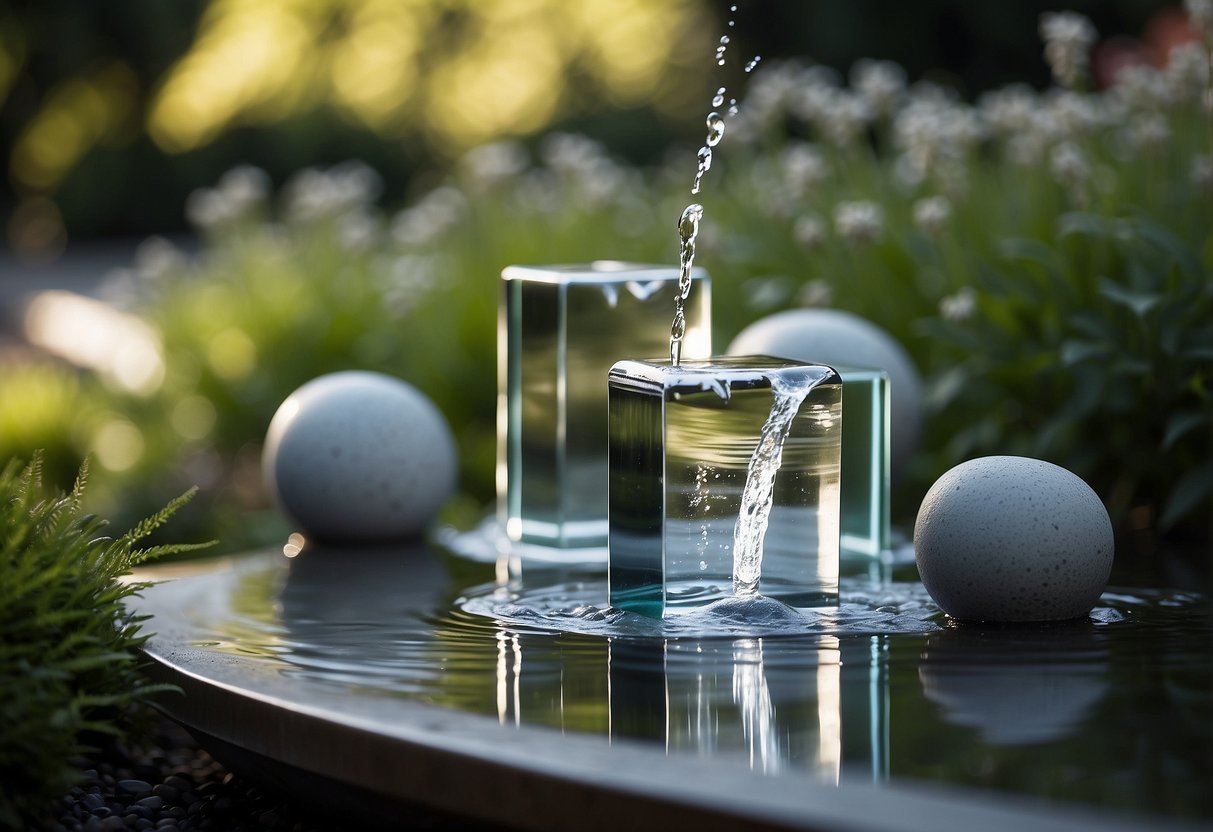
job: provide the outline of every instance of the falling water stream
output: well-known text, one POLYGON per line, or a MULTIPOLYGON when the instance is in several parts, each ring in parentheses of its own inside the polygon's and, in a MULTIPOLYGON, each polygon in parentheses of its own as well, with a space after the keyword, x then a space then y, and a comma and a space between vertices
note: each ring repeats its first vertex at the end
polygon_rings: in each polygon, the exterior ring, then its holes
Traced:
MULTIPOLYGON (((773 406, 748 465, 739 516, 735 527, 733 549, 733 592, 738 597, 757 596, 760 581, 764 539, 772 506, 775 479, 781 464, 783 448, 798 410, 821 378, 805 376, 794 383, 772 376, 773 406)), ((670 357, 673 368, 680 365, 682 342, 686 330, 685 305, 690 289, 696 241, 704 211, 702 204, 692 203, 685 208, 679 219, 680 268, 678 289, 675 298, 675 312, 670 335, 670 357)), ((714 148, 720 144, 725 132, 725 118, 714 108, 706 119, 707 136, 697 155, 697 168, 691 189, 691 195, 699 195, 704 174, 711 168, 714 148)), ((716 65, 725 66, 730 35, 721 35, 716 51, 716 65)), ((723 106, 726 87, 718 88, 712 100, 713 108, 723 106)), ((745 65, 745 72, 750 73, 762 58, 755 56, 745 65)), ((730 106, 729 113, 736 114, 735 100, 730 106)), ((737 8, 734 4, 729 11, 734 14, 737 8)), ((733 28, 735 21, 730 19, 728 25, 733 28)))

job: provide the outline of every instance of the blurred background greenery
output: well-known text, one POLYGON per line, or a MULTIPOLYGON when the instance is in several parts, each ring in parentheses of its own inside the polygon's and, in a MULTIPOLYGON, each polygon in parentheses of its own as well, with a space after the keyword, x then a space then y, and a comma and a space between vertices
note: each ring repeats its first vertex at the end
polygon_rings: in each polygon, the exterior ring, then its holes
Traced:
POLYGON ((94 455, 96 510, 120 520, 145 515, 192 483, 203 488, 187 519, 229 550, 280 539, 288 531, 267 504, 258 473, 259 444, 274 408, 297 385, 323 372, 358 366, 404 376, 432 397, 451 421, 462 451, 462 494, 447 511, 454 523, 478 518, 492 498, 496 281, 503 265, 608 258, 674 263, 674 222, 685 203, 708 102, 720 85, 741 102, 702 195, 707 211, 699 263, 715 276, 717 350, 754 318, 791 305, 835 305, 867 316, 905 343, 928 382, 927 427, 919 456, 894 498, 895 520, 906 529, 927 486, 948 467, 976 454, 1019 453, 1048 458, 1087 478, 1107 504, 1120 533, 1118 568, 1146 579, 1188 582, 1208 572, 1213 542, 1213 281, 1208 33, 1176 3, 1135 0, 1065 2, 1092 19, 1098 39, 1077 30, 1080 77, 1056 82, 1042 54, 1039 17, 1055 3, 744 2, 728 29, 728 3, 705 0, 289 0, 188 2, 47 0, 0 9, 0 148, 8 170, 2 197, 9 251, 3 279, 11 281, 8 342, 0 363, 0 459, 46 448, 48 469, 66 484, 84 453, 94 455), (86 254, 90 242, 149 237, 116 272, 86 254), (84 292, 25 292, 49 283, 83 249, 84 292), (722 71, 710 58, 722 31, 734 38, 722 71), (1157 552, 1177 553, 1181 572, 1159 573, 1157 552), (764 59, 752 76, 740 69, 755 54, 764 59))

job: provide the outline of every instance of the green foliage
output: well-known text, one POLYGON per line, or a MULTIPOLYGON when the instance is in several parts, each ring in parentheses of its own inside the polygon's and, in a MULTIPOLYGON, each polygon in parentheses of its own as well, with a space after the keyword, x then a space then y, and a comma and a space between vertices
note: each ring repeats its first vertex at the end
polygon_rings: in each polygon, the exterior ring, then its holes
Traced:
POLYGON ((0 473, 0 653, 0 827, 25 828, 33 824, 54 798, 64 793, 76 775, 67 760, 103 737, 122 737, 128 728, 124 720, 126 707, 165 688, 145 682, 139 672, 138 649, 146 640, 139 617, 127 613, 123 602, 143 585, 119 580, 135 565, 165 553, 200 548, 192 545, 143 547, 139 544, 193 496, 188 491, 117 539, 102 535, 106 522, 81 510, 89 470, 83 465, 69 494, 49 494, 43 483, 43 459, 37 454, 27 466, 11 460, 0 473))
MULTIPOLYGON (((1208 40, 1176 49, 1167 68, 1136 67, 1104 92, 1008 86, 971 103, 930 83, 909 84, 901 69, 887 64, 857 63, 848 85, 833 69, 790 63, 756 71, 697 197, 706 208, 697 263, 712 273, 714 347, 721 352, 739 330, 761 316, 794 305, 832 305, 866 316, 904 343, 927 382, 926 435, 894 502, 895 521, 909 525, 923 493, 943 471, 973 455, 1016 453, 1046 458, 1084 477, 1103 498, 1119 527, 1211 544, 1208 507, 1213 499, 1213 333, 1213 133, 1203 101, 1210 93, 1208 40)), ((124 477, 121 505, 142 513, 179 489, 184 475, 204 487, 193 518, 237 548, 281 536, 258 480, 259 443, 278 404, 299 384, 324 372, 357 367, 402 376, 433 398, 451 423, 461 450, 464 518, 493 500, 497 302, 503 266, 608 259, 676 263, 676 221, 688 201, 696 153, 686 147, 660 169, 623 166, 591 138, 555 133, 534 142, 503 142, 479 148, 433 178, 395 215, 382 212, 376 173, 357 163, 300 172, 273 194, 264 172, 241 167, 191 197, 185 210, 205 242, 195 257, 154 239, 142 248, 129 276, 130 305, 160 333, 166 371, 160 390, 145 398, 110 390, 104 408, 138 426, 145 451, 124 477)))

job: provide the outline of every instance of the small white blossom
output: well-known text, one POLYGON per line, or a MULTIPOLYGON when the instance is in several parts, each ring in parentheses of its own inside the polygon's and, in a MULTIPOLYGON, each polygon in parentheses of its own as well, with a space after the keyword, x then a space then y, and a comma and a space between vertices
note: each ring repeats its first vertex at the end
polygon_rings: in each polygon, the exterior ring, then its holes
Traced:
POLYGON ((353 253, 358 253, 366 251, 373 247, 377 241, 381 227, 380 218, 364 207, 349 211, 338 220, 337 229, 338 242, 343 250, 353 253))
POLYGON ((977 299, 977 293, 970 287, 963 287, 952 295, 942 298, 939 303, 939 313, 946 320, 957 323, 962 323, 971 319, 976 311, 977 299))
POLYGON ((1044 97, 1044 103, 1047 110, 1047 121, 1041 122, 1042 126, 1047 123, 1054 139, 1067 138, 1077 138, 1088 135, 1097 130, 1102 124, 1101 114, 1096 104, 1097 98, 1068 90, 1057 90, 1044 97))
POLYGON ((829 171, 828 165, 819 149, 810 143, 802 142, 793 142, 785 149, 780 158, 780 164, 785 182, 796 195, 803 196, 813 187, 827 178, 829 171))
POLYGON ((793 236, 797 243, 809 250, 818 248, 824 243, 826 236, 826 227, 821 218, 814 214, 808 214, 797 218, 793 228, 793 236))
POLYGON ((283 187, 287 215, 293 222, 312 223, 337 217, 349 211, 368 204, 378 197, 382 187, 382 180, 375 171, 363 163, 351 160, 326 170, 308 168, 296 173, 283 187))
POLYGON ((1209 87, 1209 59, 1205 47, 1198 43, 1187 43, 1174 47, 1170 52, 1164 73, 1172 88, 1172 93, 1177 100, 1182 101, 1197 99, 1209 87))
POLYGON ((424 245, 439 238, 458 223, 465 215, 467 208, 467 200, 463 193, 451 186, 440 186, 427 194, 413 206, 398 213, 392 222, 391 233, 397 242, 406 246, 424 245))
POLYGON ((1051 12, 1042 14, 1040 21, 1040 34, 1045 43, 1045 58, 1058 82, 1067 87, 1074 87, 1085 77, 1088 67, 1090 50, 1096 39, 1096 31, 1090 20, 1083 15, 1071 12, 1051 12))
POLYGON ((1193 158, 1190 170, 1190 180, 1195 187, 1213 193, 1213 156, 1205 155, 1198 155, 1193 158))
POLYGON ((190 224, 202 231, 214 231, 233 224, 239 218, 239 214, 220 192, 211 188, 199 188, 189 194, 185 203, 185 215, 190 224))
POLYGON ((460 161, 460 165, 475 185, 483 187, 492 187, 516 177, 528 168, 529 160, 526 150, 519 142, 506 140, 480 146, 466 153, 460 161))
POLYGON ((435 255, 404 255, 385 262, 381 261, 375 272, 379 279, 385 304, 394 318, 403 318, 414 309, 421 297, 437 283, 437 276, 442 272, 442 259, 435 255))
POLYGON ((1134 147, 1145 149, 1157 149, 1167 143, 1171 136, 1171 130, 1165 117, 1158 113, 1144 113, 1135 117, 1130 126, 1130 141, 1134 147))
POLYGON ((783 108, 805 122, 814 122, 821 118, 827 110, 833 95, 841 89, 842 78, 833 68, 816 65, 809 67, 795 67, 795 74, 789 78, 790 86, 784 94, 783 108))
POLYGON ((833 304, 833 290, 830 284, 822 279, 813 279, 805 283, 797 294, 796 298, 799 305, 806 307, 827 307, 833 304))
POLYGON ((1190 23, 1202 32, 1206 39, 1213 38, 1213 0, 1184 0, 1184 7, 1190 23))
POLYGON ((923 178, 943 172, 952 179, 963 167, 963 161, 970 156, 984 136, 984 127, 975 110, 960 103, 931 87, 918 87, 908 103, 899 110, 894 120, 894 141, 908 161, 899 163, 907 166, 923 178))
POLYGON ((226 172, 219 180, 217 190, 233 203, 242 212, 265 201, 270 192, 270 178, 263 169, 250 165, 240 165, 226 172))
POLYGON ((978 104, 980 113, 986 124, 995 135, 1010 137, 1014 136, 1029 128, 1033 115, 1039 107, 1036 94, 1029 86, 1022 84, 1015 84, 981 95, 978 104))
POLYGON ((883 212, 880 206, 873 202, 865 200, 839 202, 834 211, 834 223, 838 234, 846 240, 856 243, 871 243, 877 241, 883 233, 883 212))
POLYGON ((906 89, 906 72, 899 64, 889 61, 880 61, 865 59, 854 64, 851 73, 851 86, 865 99, 872 110, 879 114, 891 113, 898 98, 906 89))
MULTIPOLYGON (((745 132, 762 134, 777 124, 787 110, 789 101, 802 83, 803 67, 793 62, 774 62, 756 71, 750 80, 739 122, 744 122, 745 132)), ((741 124, 735 123, 730 126, 730 132, 736 135, 741 124)))
POLYGON ((1085 155, 1077 145, 1071 142, 1065 142, 1053 148, 1050 158, 1050 165, 1053 175, 1061 182, 1072 187, 1079 188, 1086 185, 1091 175, 1091 167, 1085 155))
POLYGON ((1143 110, 1152 110, 1161 108, 1170 102, 1173 96, 1173 89, 1165 73, 1147 65, 1135 65, 1123 69, 1117 74, 1115 84, 1110 91, 1130 109, 1143 110))
POLYGON ((136 249, 134 255, 134 273, 139 279, 154 282, 184 271, 188 263, 183 252, 167 239, 159 236, 152 236, 141 243, 136 249))
POLYGON ((912 211, 915 224, 926 233, 932 235, 940 233, 950 220, 952 212, 951 202, 944 196, 937 195, 920 199, 914 203, 912 211))
POLYGON ((557 172, 574 175, 584 172, 606 157, 605 147, 598 142, 583 135, 556 132, 549 135, 543 140, 540 150, 541 158, 546 166, 557 172))

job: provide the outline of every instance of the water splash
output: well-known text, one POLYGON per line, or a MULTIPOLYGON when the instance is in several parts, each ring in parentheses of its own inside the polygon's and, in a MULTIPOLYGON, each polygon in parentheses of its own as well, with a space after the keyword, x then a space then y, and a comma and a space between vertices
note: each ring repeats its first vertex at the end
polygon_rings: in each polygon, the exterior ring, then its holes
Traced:
POLYGON ((774 482, 782 461, 783 448, 801 404, 812 390, 822 379, 820 375, 807 374, 790 379, 772 375, 771 382, 774 404, 761 432, 758 444, 749 462, 746 479, 742 494, 740 511, 734 533, 733 556, 733 588, 735 596, 751 596, 757 594, 761 572, 763 545, 773 501, 774 482))
POLYGON ((680 365, 682 344, 686 329, 685 306, 691 287, 691 276, 695 252, 695 245, 703 209, 701 204, 691 204, 684 209, 678 224, 680 240, 680 268, 678 289, 675 296, 675 313, 670 334, 670 353, 672 366, 680 365))

